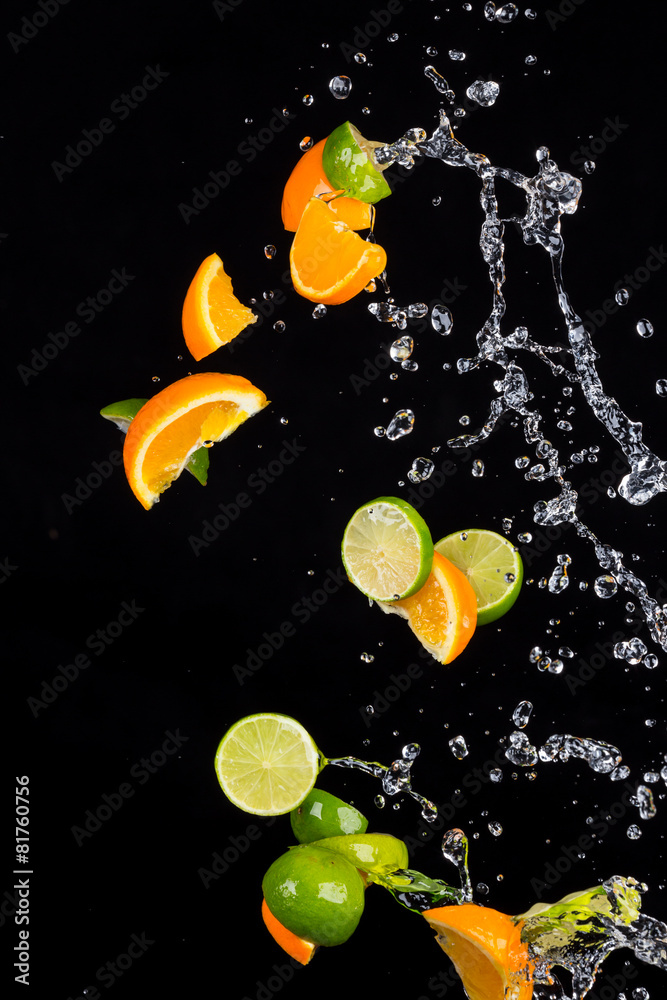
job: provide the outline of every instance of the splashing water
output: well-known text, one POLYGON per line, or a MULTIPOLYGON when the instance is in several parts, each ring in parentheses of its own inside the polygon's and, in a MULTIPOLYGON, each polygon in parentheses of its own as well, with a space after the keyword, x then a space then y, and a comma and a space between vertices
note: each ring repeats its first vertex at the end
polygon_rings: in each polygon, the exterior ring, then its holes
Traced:
POLYGON ((388 795, 406 794, 418 802, 422 809, 421 816, 428 822, 432 822, 438 817, 438 810, 434 803, 414 790, 411 783, 411 770, 413 763, 421 751, 420 745, 412 743, 403 747, 401 758, 395 759, 389 767, 375 762, 367 762, 351 756, 334 758, 327 758, 327 764, 360 770, 381 780, 383 792, 388 795))
POLYGON ((478 352, 473 358, 460 358, 456 366, 461 374, 474 370, 484 362, 499 364, 505 374, 493 384, 500 395, 491 400, 486 421, 478 433, 461 435, 447 442, 451 448, 467 448, 490 437, 500 418, 511 411, 521 417, 526 443, 540 448, 542 460, 525 473, 529 479, 540 481, 553 480, 560 490, 554 498, 537 502, 534 507, 534 522, 547 527, 569 522, 575 526, 578 535, 592 545, 601 569, 638 600, 653 640, 667 650, 667 612, 649 593, 646 584, 623 564, 623 554, 599 540, 577 514, 578 491, 564 477, 566 470, 555 447, 544 441, 542 413, 530 405, 534 398, 526 374, 515 358, 519 351, 528 351, 547 365, 553 374, 579 385, 592 412, 622 450, 630 470, 620 481, 617 494, 633 505, 643 505, 667 489, 667 465, 644 444, 641 423, 632 421, 605 391, 596 368, 597 354, 584 324, 572 306, 562 280, 564 242, 561 232, 561 216, 575 213, 582 188, 581 180, 559 170, 545 146, 537 151, 538 173, 530 178, 513 169, 493 166, 485 155, 473 152, 455 138, 447 114, 440 110, 440 123, 429 139, 419 139, 424 130, 413 129, 395 143, 376 149, 377 162, 412 165, 416 155, 425 155, 449 165, 474 170, 481 182, 481 204, 484 212, 479 245, 488 268, 492 291, 492 310, 476 337, 478 352), (553 361, 550 355, 563 349, 535 343, 524 326, 505 336, 500 330, 506 307, 502 287, 505 281, 504 244, 505 221, 499 217, 495 186, 497 176, 506 180, 526 194, 525 216, 510 220, 518 224, 525 244, 539 244, 549 255, 557 299, 566 327, 573 370, 553 361))

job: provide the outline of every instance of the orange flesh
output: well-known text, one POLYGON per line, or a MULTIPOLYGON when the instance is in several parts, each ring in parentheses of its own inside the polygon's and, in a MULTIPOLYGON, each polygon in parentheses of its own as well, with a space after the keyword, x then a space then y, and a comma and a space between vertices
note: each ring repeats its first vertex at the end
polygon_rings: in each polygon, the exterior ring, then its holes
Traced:
MULTIPOLYGON (((283 223, 286 230, 296 232, 303 212, 310 198, 322 195, 333 194, 333 190, 326 177, 322 163, 322 153, 327 140, 323 139, 306 152, 296 164, 285 186, 281 209, 283 223)), ((357 230, 370 228, 372 216, 372 206, 353 198, 340 196, 333 199, 330 203, 333 212, 353 230, 357 230)))
POLYGON ((228 343, 250 324, 256 322, 258 317, 252 310, 242 304, 234 294, 231 279, 224 270, 224 266, 217 254, 212 254, 204 260, 198 269, 188 289, 182 310, 182 326, 185 342, 192 356, 198 361, 207 356, 222 345, 228 343))

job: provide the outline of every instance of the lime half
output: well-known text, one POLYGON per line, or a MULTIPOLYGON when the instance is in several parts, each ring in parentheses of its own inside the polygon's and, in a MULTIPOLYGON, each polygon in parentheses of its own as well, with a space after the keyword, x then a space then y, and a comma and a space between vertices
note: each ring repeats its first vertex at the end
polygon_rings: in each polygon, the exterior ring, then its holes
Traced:
POLYGON ((334 795, 321 789, 313 788, 296 810, 291 813, 290 818, 292 830, 299 843, 309 843, 327 838, 350 834, 365 834, 369 822, 364 815, 355 808, 334 795))
POLYGON ((487 624, 501 617, 511 608, 519 595, 523 578, 523 565, 518 552, 509 540, 494 532, 483 529, 471 529, 449 535, 437 542, 434 549, 445 557, 464 573, 475 591, 478 609, 477 625, 487 624))
POLYGON ((343 189, 347 195, 363 202, 373 204, 390 195, 392 190, 382 175, 383 165, 377 164, 374 157, 374 150, 385 143, 365 139, 357 129, 349 121, 342 124, 331 133, 325 144, 322 155, 322 163, 327 179, 334 190, 343 189))
POLYGON ((365 595, 376 601, 389 602, 409 597, 418 591, 427 581, 433 563, 433 542, 427 525, 415 509, 407 502, 395 497, 381 497, 359 508, 350 520, 345 530, 342 545, 342 559, 349 578, 365 595))
POLYGON ((257 815, 276 815, 288 813, 302 802, 313 787, 318 774, 326 762, 309 734, 302 725, 290 717, 273 713, 262 713, 243 718, 234 724, 223 737, 218 747, 215 759, 215 769, 222 789, 231 802, 244 811, 257 815))

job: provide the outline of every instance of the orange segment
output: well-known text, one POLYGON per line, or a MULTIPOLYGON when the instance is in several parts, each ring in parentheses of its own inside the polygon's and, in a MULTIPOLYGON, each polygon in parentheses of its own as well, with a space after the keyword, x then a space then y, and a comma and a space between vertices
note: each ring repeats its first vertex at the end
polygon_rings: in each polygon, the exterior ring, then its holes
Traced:
POLYGON ((446 906, 424 911, 422 915, 436 932, 438 942, 453 963, 470 1000, 531 1000, 533 993, 533 977, 534 963, 530 958, 528 946, 521 942, 521 927, 523 922, 494 910, 474 904, 463 904, 456 906, 446 906))
POLYGON ((308 964, 315 952, 318 946, 307 940, 298 936, 281 924, 271 912, 264 898, 262 904, 262 917, 269 932, 277 943, 288 955, 304 965, 308 964))
POLYGON ((379 275, 386 267, 386 252, 377 244, 365 241, 340 220, 336 216, 327 203, 317 198, 311 198, 304 211, 290 251, 290 270, 293 283, 297 292, 311 301, 328 304, 339 304, 347 301, 360 292, 371 280, 379 275))
POLYGON ((129 426, 124 445, 124 462, 126 474, 132 490, 145 508, 149 509, 180 474, 192 453, 202 445, 217 442, 229 436, 240 424, 267 405, 266 395, 241 376, 215 373, 203 373, 188 376, 168 386, 149 400, 139 411, 129 426))
MULTIPOLYGON (((327 139, 324 139, 314 145, 302 156, 295 166, 285 186, 281 209, 283 223, 286 230, 296 232, 303 212, 310 198, 322 195, 333 194, 334 190, 328 182, 322 163, 322 154, 327 139)), ((335 214, 353 230, 357 230, 370 228, 372 219, 372 206, 353 198, 340 196, 333 199, 330 204, 335 214)))
POLYGON ((198 269, 186 295, 182 315, 182 325, 185 343, 197 362, 233 339, 248 325, 257 321, 257 315, 239 301, 234 294, 231 279, 226 273, 220 257, 214 253, 205 259, 198 269))
POLYGON ((439 553, 435 551, 431 573, 425 585, 413 596, 389 603, 377 602, 384 612, 398 614, 407 619, 409 626, 432 656, 441 663, 449 663, 464 650, 475 630, 477 615, 477 604, 475 592, 463 573, 439 553))

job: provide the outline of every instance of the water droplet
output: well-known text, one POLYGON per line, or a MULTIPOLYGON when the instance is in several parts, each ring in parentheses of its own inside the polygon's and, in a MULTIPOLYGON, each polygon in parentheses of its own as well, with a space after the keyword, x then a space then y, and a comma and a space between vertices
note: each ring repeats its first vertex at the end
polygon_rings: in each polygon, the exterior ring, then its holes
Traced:
POLYGON ((280 419, 280 423, 283 425, 287 425, 288 423, 288 418, 284 417, 281 417, 280 419))
POLYGON ((263 298, 266 300, 272 300, 274 297, 274 293, 272 290, 268 290, 263 292, 263 298))
POLYGON ((484 8, 484 15, 487 20, 492 21, 496 18, 496 7, 494 2, 486 2, 484 8))
POLYGON ((466 757, 469 752, 464 738, 461 734, 449 740, 448 744, 453 755, 460 760, 466 757))
POLYGON ((630 768, 626 765, 619 765, 611 771, 610 776, 610 780, 615 781, 623 780, 630 775, 630 768))
POLYGON ((411 468, 407 475, 409 480, 414 483, 422 482, 428 479, 434 471, 434 464, 431 460, 424 457, 418 457, 413 460, 411 468))
POLYGON ((467 415, 462 415, 459 419, 459 424, 463 426, 468 426, 470 423, 470 417, 467 415))
POLYGON ((530 463, 530 458, 527 456, 520 456, 515 459, 515 467, 519 469, 525 469, 530 463))
POLYGON ((385 799, 383 795, 379 794, 375 796, 374 801, 375 806, 379 809, 384 808, 385 804, 385 799))
POLYGON ((402 409, 397 411, 387 427, 386 435, 389 440, 393 441, 412 432, 414 427, 415 417, 414 413, 409 409, 402 409))
POLYGON ((517 6, 513 3, 507 3, 497 10, 496 15, 496 20, 502 23, 509 23, 515 19, 519 12, 517 6))
POLYGON ((535 55, 529 54, 530 55, 526 56, 524 61, 526 65, 535 65, 537 62, 537 58, 535 55))
POLYGON ((286 328, 285 322, 281 320, 277 320, 273 325, 273 329, 277 332, 283 332, 286 328))
POLYGON ((524 12, 526 18, 530 20, 535 20, 537 17, 537 12, 531 8, 527 8, 524 12))
POLYGON ((393 361, 402 361, 410 357, 414 348, 414 341, 412 337, 407 335, 399 338, 392 343, 390 347, 390 355, 393 361))
POLYGON ((646 719, 644 723, 646 727, 651 728, 655 726, 656 724, 656 720, 652 718, 648 718, 650 719, 646 719))
POLYGON ((344 75, 332 77, 329 83, 329 89, 331 93, 336 99, 341 100, 346 99, 350 94, 352 87, 352 81, 348 76, 344 75))
POLYGON ((645 782, 649 784, 653 784, 659 782, 660 778, 660 774, 654 771, 650 771, 644 773, 643 777, 645 782))
POLYGON ((483 476, 485 471, 484 462, 480 459, 474 459, 471 468, 471 472, 474 477, 478 478, 483 476))
POLYGON ((324 317, 327 313, 327 308, 325 304, 319 303, 313 310, 312 315, 314 319, 319 319, 324 317))
POLYGON ((584 171, 589 175, 593 174, 596 168, 596 163, 592 160, 588 160, 584 162, 584 171))
POLYGON ((301 150, 305 151, 309 149, 313 146, 313 140, 311 136, 306 136, 301 139, 299 145, 301 150))
POLYGON ((448 54, 450 58, 454 61, 462 61, 466 59, 466 55, 462 50, 451 49, 448 54))
POLYGON ((394 32, 387 37, 387 41, 391 43, 398 41, 399 37, 398 33, 394 32))
POLYGON ((512 720, 515 726, 519 729, 523 729, 529 723, 533 709, 533 704, 529 701, 521 701, 515 709, 512 715, 512 720))
POLYGON ((659 379, 656 381, 655 388, 656 394, 662 397, 667 396, 667 379, 659 379))
POLYGON ((594 589, 597 596, 604 599, 609 598, 615 595, 617 591, 617 584, 615 578, 609 574, 603 574, 595 579, 594 584, 594 589))
POLYGON ((519 533, 517 537, 518 541, 523 544, 528 543, 532 540, 532 535, 529 531, 524 533, 519 533))
POLYGON ((477 80, 466 89, 467 96, 481 106, 486 107, 492 106, 495 102, 500 92, 500 87, 495 81, 489 81, 477 80))
POLYGON ((631 824, 628 828, 627 833, 627 837, 632 840, 638 840, 642 835, 642 830, 635 824, 631 824))
POLYGON ((644 338, 648 338, 652 336, 654 332, 654 328, 652 324, 649 320, 644 318, 639 320, 636 325, 637 334, 644 338))
POLYGON ((503 774, 502 770, 498 768, 494 768, 489 771, 489 778, 493 783, 497 783, 501 782, 503 778, 503 774))
POLYGON ((309 106, 313 104, 314 98, 311 94, 305 94, 302 98, 302 103, 307 106, 309 106))
POLYGON ((442 335, 449 335, 453 327, 453 319, 451 311, 447 306, 437 303, 432 307, 431 318, 431 325, 436 332, 442 335))
POLYGON ((374 655, 367 652, 363 652, 359 655, 361 660, 366 663, 373 663, 375 658, 374 655))
POLYGON ((500 823, 496 821, 488 822, 488 828, 490 832, 493 836, 497 837, 501 835, 503 831, 503 827, 500 823))
POLYGON ((621 288, 616 292, 615 297, 617 304, 623 306, 627 304, 629 300, 630 295, 627 289, 621 288))
POLYGON ((364 64, 368 61, 366 55, 362 52, 357 52, 354 57, 355 61, 359 64, 364 64))
POLYGON ((658 666, 659 660, 656 654, 652 653, 648 653, 643 660, 643 664, 646 668, 650 669, 654 669, 658 666))
POLYGON ((275 245, 268 244, 264 248, 264 252, 265 256, 269 259, 273 258, 276 254, 276 249, 275 245))
POLYGON ((209 448, 213 447, 214 441, 212 440, 207 440, 202 443, 204 448, 211 449, 209 448))
POLYGON ((386 427, 379 425, 374 428, 374 433, 376 437, 384 437, 386 434, 386 427))

